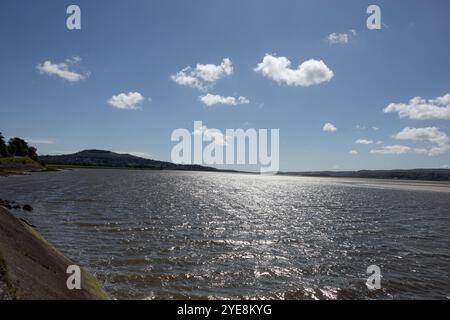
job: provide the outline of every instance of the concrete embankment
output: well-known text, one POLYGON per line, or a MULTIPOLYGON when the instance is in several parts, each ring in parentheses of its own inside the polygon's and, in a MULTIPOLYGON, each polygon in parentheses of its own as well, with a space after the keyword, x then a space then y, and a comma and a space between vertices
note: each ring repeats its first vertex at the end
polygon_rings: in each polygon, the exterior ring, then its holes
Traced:
POLYGON ((81 269, 81 289, 68 290, 67 285, 67 280, 70 275, 66 273, 68 266, 77 264, 67 258, 51 245, 31 226, 17 218, 2 206, 0 206, 0 299, 48 300, 66 300, 70 299, 81 300, 90 300, 109 299, 107 295, 98 282, 91 274, 81 269))

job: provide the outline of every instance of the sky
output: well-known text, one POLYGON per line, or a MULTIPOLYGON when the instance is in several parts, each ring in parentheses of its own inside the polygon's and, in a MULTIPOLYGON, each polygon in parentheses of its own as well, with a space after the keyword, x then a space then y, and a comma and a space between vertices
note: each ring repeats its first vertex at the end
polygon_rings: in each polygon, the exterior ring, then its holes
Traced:
POLYGON ((422 168, 450 168, 450 19, 450 2, 445 0, 419 1, 343 1, 187 0, 69 1, 55 0, 41 1, 5 0, 0 3, 0 132, 7 137, 20 136, 38 148, 39 154, 59 154, 76 152, 85 149, 102 149, 134 154, 154 159, 170 161, 172 147, 171 134, 175 129, 184 128, 193 131, 194 121, 201 121, 208 129, 280 129, 280 171, 422 168), (68 30, 66 9, 71 3, 81 7, 81 30, 68 30), (367 6, 377 4, 381 10, 381 30, 367 29, 367 6))

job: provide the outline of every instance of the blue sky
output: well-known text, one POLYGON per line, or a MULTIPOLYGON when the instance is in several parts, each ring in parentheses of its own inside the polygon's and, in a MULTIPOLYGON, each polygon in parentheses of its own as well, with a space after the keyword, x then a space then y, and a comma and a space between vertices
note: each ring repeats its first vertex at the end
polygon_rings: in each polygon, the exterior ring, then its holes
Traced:
POLYGON ((193 120, 201 120, 208 128, 280 128, 280 170, 342 170, 441 167, 450 165, 450 115, 450 41, 450 3, 446 1, 236 1, 207 1, 203 0, 163 1, 37 1, 7 0, 0 4, 0 64, 0 129, 4 135, 25 137, 38 148, 40 154, 56 154, 95 148, 143 154, 155 159, 168 160, 174 143, 169 140, 172 130, 179 128, 193 129, 193 120), (192 72, 197 64, 219 66, 227 58, 232 63, 232 73, 220 69, 217 79, 204 90, 177 83, 171 77, 190 65, 192 72), (295 80, 297 66, 311 59, 322 63, 333 74, 312 85, 295 80), (291 62, 290 69, 276 69, 264 74, 255 70, 267 54, 277 61, 283 57, 291 62), (81 7, 82 29, 69 31, 66 27, 66 9, 72 3, 81 7), (381 7, 382 30, 368 30, 366 9, 371 3, 381 7), (241 95, 249 103, 205 105, 198 97, 208 94, 238 99, 241 95), (333 124, 337 131, 323 131, 325 123, 333 124), (73 73, 58 75, 50 72, 55 68, 73 73), (334 33, 337 44, 327 38, 334 33), (140 95, 122 97, 130 92, 140 95), (390 104, 390 112, 382 112, 390 104))

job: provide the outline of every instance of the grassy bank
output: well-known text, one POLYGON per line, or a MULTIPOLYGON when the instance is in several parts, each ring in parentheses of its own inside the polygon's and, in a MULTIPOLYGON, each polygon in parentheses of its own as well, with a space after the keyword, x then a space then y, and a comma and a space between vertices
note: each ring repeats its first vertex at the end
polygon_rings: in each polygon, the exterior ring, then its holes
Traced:
POLYGON ((33 160, 28 157, 7 157, 5 158, 0 158, 0 176, 13 175, 17 175, 26 174, 32 172, 37 172, 50 170, 45 167, 38 162, 33 160))

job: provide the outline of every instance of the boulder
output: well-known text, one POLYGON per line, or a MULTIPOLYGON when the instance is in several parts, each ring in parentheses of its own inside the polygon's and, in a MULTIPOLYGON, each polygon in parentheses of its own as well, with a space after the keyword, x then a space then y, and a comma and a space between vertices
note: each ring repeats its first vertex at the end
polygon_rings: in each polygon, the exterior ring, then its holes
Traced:
POLYGON ((21 208, 25 211, 33 211, 33 208, 28 204, 26 204, 21 208))

